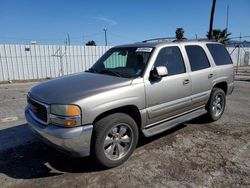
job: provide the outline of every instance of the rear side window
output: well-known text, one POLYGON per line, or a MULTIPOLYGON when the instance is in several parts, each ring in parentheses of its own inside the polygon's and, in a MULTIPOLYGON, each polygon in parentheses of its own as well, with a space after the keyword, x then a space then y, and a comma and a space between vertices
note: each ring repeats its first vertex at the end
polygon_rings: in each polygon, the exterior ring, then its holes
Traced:
POLYGON ((210 65, 207 57, 203 49, 199 46, 193 45, 188 45, 190 46, 185 46, 186 51, 188 56, 192 72, 193 71, 195 71, 203 69, 210 67, 210 65))
POLYGON ((174 75, 184 73, 186 72, 184 63, 181 52, 177 46, 173 47, 166 47, 160 50, 160 51, 156 60, 155 65, 156 66, 166 66, 168 70, 168 75, 174 75))
POLYGON ((214 60, 216 65, 221 65, 232 64, 232 61, 229 54, 228 53, 228 52, 223 45, 219 44, 214 44, 210 43, 212 44, 207 44, 207 46, 214 60))

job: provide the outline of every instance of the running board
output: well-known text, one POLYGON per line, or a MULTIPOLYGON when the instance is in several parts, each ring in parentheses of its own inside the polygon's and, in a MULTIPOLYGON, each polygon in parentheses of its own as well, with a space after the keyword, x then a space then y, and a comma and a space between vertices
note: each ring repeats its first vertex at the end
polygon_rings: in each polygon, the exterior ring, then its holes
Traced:
POLYGON ((170 129, 184 122, 186 122, 190 120, 200 116, 208 112, 204 109, 206 108, 200 108, 200 109, 193 111, 189 113, 183 115, 179 117, 172 119, 156 125, 152 127, 143 129, 142 131, 145 137, 149 137, 160 133, 170 129))

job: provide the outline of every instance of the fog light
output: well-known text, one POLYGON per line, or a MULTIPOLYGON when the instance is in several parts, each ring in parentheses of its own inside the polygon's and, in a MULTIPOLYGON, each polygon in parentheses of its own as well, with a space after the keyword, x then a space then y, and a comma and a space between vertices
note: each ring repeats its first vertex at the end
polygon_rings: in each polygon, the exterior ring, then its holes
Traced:
POLYGON ((68 126, 73 126, 77 125, 77 121, 75 120, 65 120, 65 125, 68 126))

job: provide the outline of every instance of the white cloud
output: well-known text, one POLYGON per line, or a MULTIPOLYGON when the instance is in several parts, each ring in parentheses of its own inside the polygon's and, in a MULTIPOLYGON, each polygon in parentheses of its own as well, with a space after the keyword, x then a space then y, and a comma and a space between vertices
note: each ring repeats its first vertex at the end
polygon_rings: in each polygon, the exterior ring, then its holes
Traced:
POLYGON ((102 21, 108 23, 110 25, 117 25, 117 22, 114 20, 104 17, 92 17, 93 19, 102 21))

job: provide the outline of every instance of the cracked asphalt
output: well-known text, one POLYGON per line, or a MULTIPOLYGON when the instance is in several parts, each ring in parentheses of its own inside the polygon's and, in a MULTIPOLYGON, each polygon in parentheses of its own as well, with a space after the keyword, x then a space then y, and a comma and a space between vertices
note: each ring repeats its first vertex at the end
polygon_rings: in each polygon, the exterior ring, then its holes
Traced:
POLYGON ((25 93, 35 83, 15 84, 4 84, 0 85, 0 179, 1 187, 112 187, 227 187, 250 187, 250 82, 246 81, 236 81, 234 93, 227 98, 227 104, 225 112, 221 119, 212 123, 208 123, 204 117, 200 117, 154 137, 141 139, 136 150, 130 159, 121 166, 111 169, 103 169, 96 165, 90 157, 86 158, 72 158, 64 155, 45 145, 34 137, 26 125, 23 112, 26 101, 25 93))

